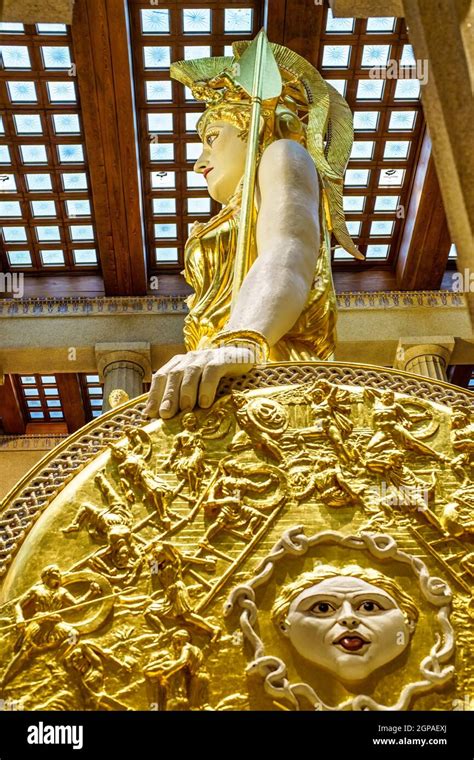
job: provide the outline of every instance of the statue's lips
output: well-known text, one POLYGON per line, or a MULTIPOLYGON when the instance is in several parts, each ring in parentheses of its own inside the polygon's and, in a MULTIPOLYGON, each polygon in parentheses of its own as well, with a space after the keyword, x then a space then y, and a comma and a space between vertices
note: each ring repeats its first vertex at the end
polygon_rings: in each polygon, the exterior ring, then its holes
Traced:
POLYGON ((204 178, 207 178, 207 176, 213 169, 213 167, 208 167, 203 173, 204 178))
POLYGON ((345 633, 333 642, 336 645, 341 646, 345 650, 350 652, 357 651, 370 644, 371 642, 365 639, 358 634, 349 634, 345 633))

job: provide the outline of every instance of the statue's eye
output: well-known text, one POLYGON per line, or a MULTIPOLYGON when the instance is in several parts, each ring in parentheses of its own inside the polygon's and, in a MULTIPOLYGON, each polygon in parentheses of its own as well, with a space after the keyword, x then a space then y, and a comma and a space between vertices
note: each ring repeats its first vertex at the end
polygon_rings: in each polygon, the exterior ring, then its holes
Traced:
POLYGON ((310 609, 313 614, 320 615, 328 615, 333 612, 335 608, 328 602, 321 601, 314 604, 310 609))
POLYGON ((208 132, 205 139, 207 144, 211 147, 213 143, 218 136, 219 133, 216 131, 212 132, 208 132))
POLYGON ((366 612, 375 612, 375 611, 383 609, 377 602, 369 600, 366 600, 359 605, 358 609, 363 611, 366 612))

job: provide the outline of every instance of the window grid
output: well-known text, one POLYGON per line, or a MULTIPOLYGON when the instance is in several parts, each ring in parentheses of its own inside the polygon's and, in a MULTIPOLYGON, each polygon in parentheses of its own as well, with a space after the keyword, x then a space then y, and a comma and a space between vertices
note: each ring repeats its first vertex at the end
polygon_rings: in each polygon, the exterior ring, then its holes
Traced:
POLYGON ((143 33, 141 24, 142 10, 150 14, 150 4, 139 0, 129 0, 132 39, 134 78, 139 129, 142 187, 149 267, 151 271, 180 271, 183 266, 183 252, 190 224, 197 220, 204 222, 219 211, 220 205, 212 201, 209 210, 188 210, 188 199, 208 199, 205 181, 197 175, 192 176, 195 160, 192 145, 199 144, 199 138, 194 128, 186 130, 187 114, 189 122, 203 111, 202 103, 187 99, 191 96, 180 83, 172 81, 170 85, 169 68, 146 69, 144 63, 144 49, 156 46, 169 46, 171 62, 185 58, 185 48, 196 46, 208 48, 210 56, 224 55, 225 48, 237 40, 253 38, 261 25, 261 1, 241 2, 217 0, 203 4, 203 29, 184 32, 185 20, 187 29, 199 27, 189 14, 185 17, 182 11, 192 11, 195 17, 199 10, 199 3, 178 0, 160 3, 158 11, 168 11, 169 33, 163 21, 163 32, 143 33), (251 27, 246 31, 226 32, 226 11, 234 12, 239 9, 253 10, 251 27), (162 132, 149 127, 148 117, 155 114, 161 115, 172 114, 173 125, 162 132), (150 100, 150 92, 158 96, 159 83, 165 83, 163 93, 171 92, 171 100, 150 100), (175 209, 162 208, 164 213, 153 213, 153 207, 158 211, 158 199, 175 200, 175 209), (175 185, 161 189, 152 185, 161 181, 175 185), (162 180, 157 178, 156 172, 168 173, 162 180), (160 252, 161 263, 157 258, 156 249, 160 252), (172 148, 175 155, 169 156, 172 148))
POLYGON ((16 377, 16 383, 19 393, 23 409, 24 419, 28 422, 53 422, 64 421, 64 413, 55 375, 33 374, 35 375, 20 375, 16 377))
POLYGON ((86 422, 88 422, 102 414, 103 398, 103 383, 101 383, 98 375, 92 374, 83 374, 79 375, 86 418, 86 422))
POLYGON ((366 263, 356 261, 338 247, 333 254, 334 268, 363 268, 376 263, 394 266, 402 231, 411 191, 414 172, 418 158, 424 127, 420 98, 396 99, 397 81, 410 81, 393 78, 379 79, 369 77, 370 66, 364 66, 364 61, 380 53, 380 63, 403 60, 410 63, 412 58, 404 19, 393 19, 393 23, 386 23, 386 31, 367 31, 373 19, 352 19, 352 33, 348 21, 345 25, 339 20, 335 24, 330 12, 326 8, 324 28, 321 37, 319 68, 324 78, 344 91, 344 95, 354 113, 356 146, 349 161, 344 191, 347 221, 360 223, 360 233, 353 238, 366 257, 366 263), (348 184, 352 171, 368 171, 367 183, 348 184), (394 223, 391 233, 379 235, 373 232, 382 229, 376 222, 394 223), (329 58, 326 46, 344 48, 332 54, 338 65, 327 66, 329 58), (348 208, 351 198, 364 197, 363 208, 357 210, 348 208), (367 123, 364 130, 356 128, 365 120, 369 121, 373 114, 379 115, 374 129, 367 123), (372 143, 370 158, 362 157, 363 149, 358 143, 372 143), (327 31, 332 27, 345 27, 344 31, 327 31), (397 199, 395 209, 390 203, 390 196, 397 199), (347 65, 343 65, 347 54, 346 47, 350 48, 347 65), (381 178, 381 173, 388 169, 391 173, 381 178), (400 124, 404 119, 408 128, 402 129, 400 124), (401 177, 399 184, 389 184, 397 179, 401 177), (393 119, 393 111, 401 114, 393 119))
POLYGON ((0 256, 3 269, 32 272, 61 271, 99 271, 84 135, 81 128, 79 94, 73 64, 72 41, 69 28, 59 26, 63 33, 39 33, 36 25, 25 25, 23 33, 0 33, 0 45, 7 50, 5 62, 9 61, 8 52, 16 46, 27 47, 31 68, 18 69, 0 65, 0 103, 5 133, 0 136, 0 145, 8 147, 10 164, 2 163, 0 178, 13 173, 16 188, 0 190, 0 222, 3 232, 0 241, 0 256), (41 126, 41 133, 19 134, 15 117, 34 117, 41 126), (25 87, 30 90, 32 82, 35 86, 37 102, 11 101, 12 88, 25 87), (74 216, 74 201, 90 201, 84 216, 74 216), (19 203, 21 216, 10 217, 4 203, 19 203), (61 118, 69 114, 71 123, 68 132, 58 133, 61 118), (63 89, 62 101, 52 102, 50 94, 57 86, 63 89), (56 58, 61 68, 46 68, 48 62, 55 64, 56 58), (9 228, 26 228, 18 240, 13 239, 21 231, 9 228), (43 182, 40 175, 49 175, 51 182, 43 182), (35 153, 38 163, 24 162, 34 158, 35 153), (77 134, 74 127, 77 119, 79 123, 77 134), (39 190, 32 189, 39 183, 39 190), (77 230, 76 226, 89 229, 77 230), (68 100, 73 92, 74 100, 68 100))

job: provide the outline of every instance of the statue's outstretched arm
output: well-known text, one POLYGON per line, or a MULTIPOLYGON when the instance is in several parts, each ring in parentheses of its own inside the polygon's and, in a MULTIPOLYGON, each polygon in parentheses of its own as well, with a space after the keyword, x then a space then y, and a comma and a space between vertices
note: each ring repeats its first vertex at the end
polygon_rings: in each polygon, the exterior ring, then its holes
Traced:
MULTIPOLYGON (((319 185, 316 170, 308 152, 298 143, 288 140, 280 140, 270 144, 263 154, 258 171, 258 192, 260 204, 257 220, 257 257, 244 280, 225 331, 239 335, 260 335, 270 348, 291 329, 305 307, 315 272, 320 240, 319 217, 319 185)), ((193 351, 174 357, 154 375, 146 411, 148 415, 170 418, 180 411, 193 408, 197 403, 203 408, 208 408, 214 400, 220 379, 224 376, 237 376, 248 372, 259 360, 252 346, 229 338, 224 346, 193 351)), ((197 162, 201 168, 207 164, 211 149, 204 147, 202 162, 197 162)))

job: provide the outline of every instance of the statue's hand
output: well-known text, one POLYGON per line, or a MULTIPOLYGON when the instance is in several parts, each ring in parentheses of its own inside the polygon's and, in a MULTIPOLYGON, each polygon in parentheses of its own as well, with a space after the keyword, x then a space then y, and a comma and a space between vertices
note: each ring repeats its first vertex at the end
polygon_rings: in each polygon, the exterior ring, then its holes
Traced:
POLYGON ((200 407, 208 408, 214 400, 220 379, 224 376, 237 376, 247 372, 255 365, 255 355, 251 349, 227 345, 219 348, 198 350, 175 356, 154 374, 145 412, 149 417, 171 418, 180 411, 193 409, 198 401, 200 407))
POLYGON ((51 614, 42 619, 46 622, 54 623, 58 623, 62 622, 62 618, 60 614, 56 613, 51 614))

